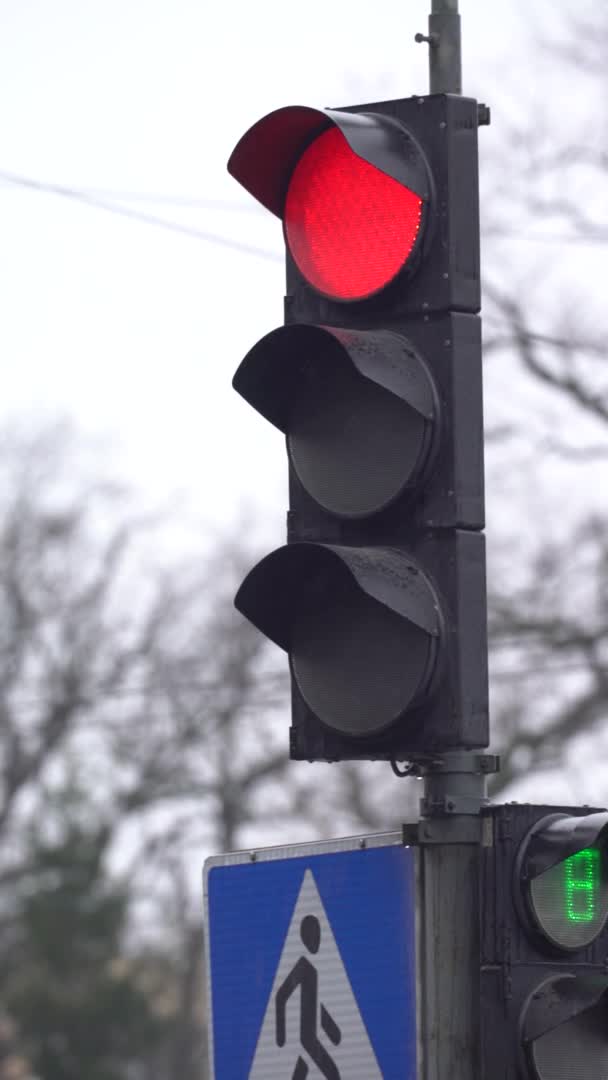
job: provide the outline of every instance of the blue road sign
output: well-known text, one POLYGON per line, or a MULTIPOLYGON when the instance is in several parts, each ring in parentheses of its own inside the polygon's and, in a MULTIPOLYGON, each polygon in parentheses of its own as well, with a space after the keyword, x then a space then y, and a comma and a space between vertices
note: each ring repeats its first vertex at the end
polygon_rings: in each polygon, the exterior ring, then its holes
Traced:
POLYGON ((394 833, 315 844, 307 844, 213 857, 205 863, 205 912, 211 1031, 211 1059, 213 1080, 399 1080, 417 1080, 417 1055, 414 850, 402 846, 399 834, 394 833))

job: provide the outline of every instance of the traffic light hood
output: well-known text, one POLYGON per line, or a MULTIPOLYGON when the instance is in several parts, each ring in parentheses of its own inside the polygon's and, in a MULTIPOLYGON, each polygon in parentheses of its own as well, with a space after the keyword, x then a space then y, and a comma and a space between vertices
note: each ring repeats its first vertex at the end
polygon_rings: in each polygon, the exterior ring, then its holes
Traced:
POLYGON ((342 134, 353 152, 365 161, 409 189, 427 203, 431 196, 431 178, 428 166, 419 145, 405 126, 393 117, 374 113, 360 113, 338 110, 319 110, 304 106, 289 106, 271 112, 254 124, 239 140, 229 159, 228 172, 264 206, 282 219, 285 198, 290 178, 302 154, 312 141, 330 127, 336 127, 342 134))
POLYGON ((410 622, 432 638, 438 638, 440 633, 440 619, 438 603, 429 581, 414 563, 399 550, 388 548, 361 548, 305 542, 295 542, 275 550, 253 568, 243 582, 235 598, 235 606, 268 637, 285 650, 289 652, 292 625, 308 595, 314 581, 335 579, 336 575, 348 575, 354 589, 375 600, 410 622))
POLYGON ((357 331, 321 326, 295 324, 277 328, 258 341, 244 358, 233 379, 233 386, 262 416, 287 435, 289 428, 289 418, 292 402, 298 398, 302 384, 316 371, 322 384, 323 372, 346 361, 363 377, 375 383, 402 400, 427 421, 432 421, 437 417, 438 406, 432 381, 425 364, 411 344, 405 338, 391 331, 357 331))
POLYGON ((540 987, 536 987, 526 1007, 522 1024, 522 1035, 526 1043, 532 1043, 547 1033, 579 1016, 587 1011, 604 997, 608 989, 608 975, 604 976, 590 975, 577 977, 570 973, 563 973, 557 976, 553 973, 540 987))
POLYGON ((571 816, 563 814, 549 815, 536 823, 525 838, 522 847, 519 860, 525 869, 526 876, 533 879, 573 854, 591 847, 608 848, 608 810, 577 816, 571 816))

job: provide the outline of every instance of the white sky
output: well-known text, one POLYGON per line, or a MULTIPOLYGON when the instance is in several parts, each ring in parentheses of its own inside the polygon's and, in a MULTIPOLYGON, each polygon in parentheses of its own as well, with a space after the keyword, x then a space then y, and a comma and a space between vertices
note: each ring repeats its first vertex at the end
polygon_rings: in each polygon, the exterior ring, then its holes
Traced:
MULTIPOLYGON (((430 0, 381 0, 373 5, 359 0, 309 0, 300 7, 271 0, 220 5, 201 0, 2 0, 0 8, 0 171, 72 187, 209 200, 207 209, 141 201, 121 204, 230 239, 254 243, 279 257, 274 262, 121 217, 56 196, 0 183, 0 360, 2 379, 0 418, 69 414, 87 431, 110 433, 115 441, 114 469, 157 499, 182 489, 211 525, 222 525, 247 498, 270 536, 282 542, 286 470, 278 433, 263 422, 231 389, 231 376, 248 348, 282 320, 281 225, 269 215, 252 211, 251 201, 226 172, 225 163, 240 134, 261 115, 283 104, 336 105, 427 91, 426 47, 414 44, 413 33, 425 29, 430 0)), ((480 0, 462 0, 465 91, 494 104, 494 126, 481 139, 500 137, 499 78, 524 48, 529 31, 522 0, 499 4, 480 0)), ((531 68, 521 99, 537 93, 531 68)))

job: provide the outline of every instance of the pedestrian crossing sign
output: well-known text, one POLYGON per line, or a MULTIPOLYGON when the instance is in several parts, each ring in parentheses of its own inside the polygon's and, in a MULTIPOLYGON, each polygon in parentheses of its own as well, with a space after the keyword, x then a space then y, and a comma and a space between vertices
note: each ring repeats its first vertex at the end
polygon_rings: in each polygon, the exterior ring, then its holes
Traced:
POLYGON ((206 956, 209 995, 211 1076, 218 1080, 417 1080, 416 969, 414 851, 404 846, 397 833, 215 856, 204 865, 206 956))

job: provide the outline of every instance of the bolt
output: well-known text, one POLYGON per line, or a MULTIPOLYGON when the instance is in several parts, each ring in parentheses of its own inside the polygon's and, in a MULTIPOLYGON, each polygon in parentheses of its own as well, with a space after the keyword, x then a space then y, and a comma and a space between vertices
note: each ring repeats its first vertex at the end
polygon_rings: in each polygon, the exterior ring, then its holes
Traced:
POLYGON ((426 35, 419 32, 415 34, 414 39, 416 43, 422 43, 427 42, 431 48, 437 47, 439 44, 439 34, 435 32, 431 32, 430 34, 426 35))

